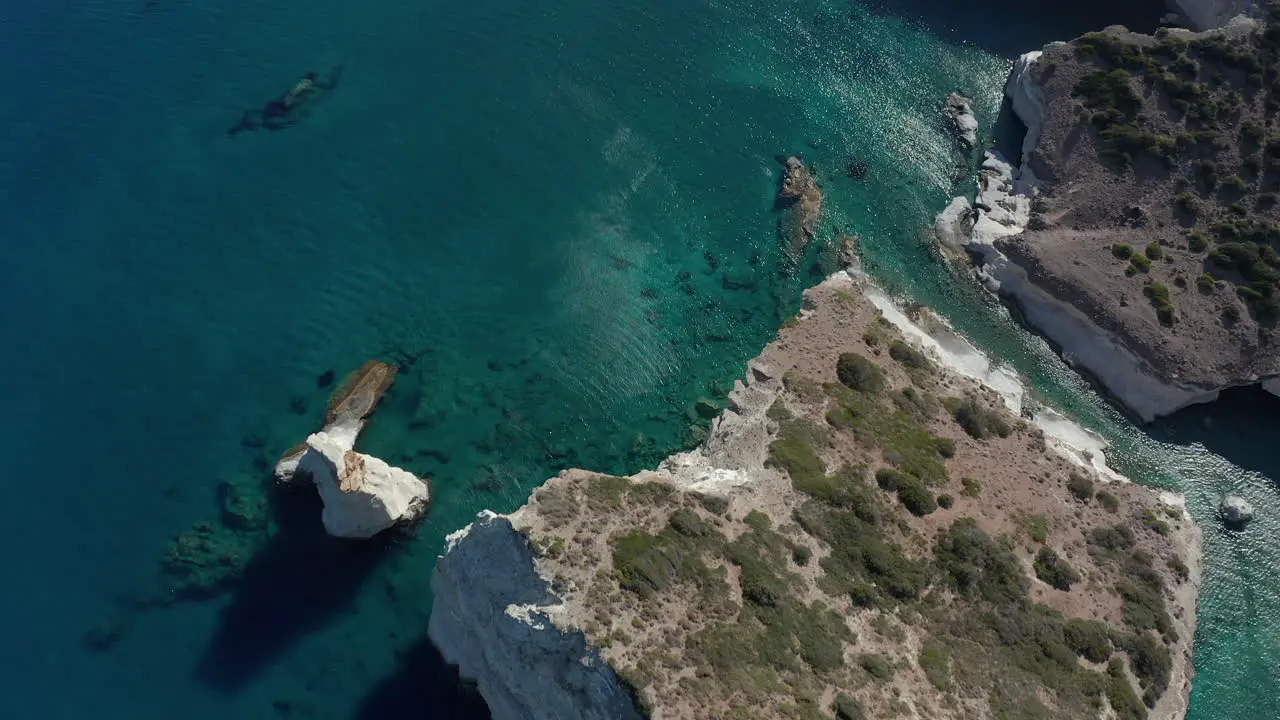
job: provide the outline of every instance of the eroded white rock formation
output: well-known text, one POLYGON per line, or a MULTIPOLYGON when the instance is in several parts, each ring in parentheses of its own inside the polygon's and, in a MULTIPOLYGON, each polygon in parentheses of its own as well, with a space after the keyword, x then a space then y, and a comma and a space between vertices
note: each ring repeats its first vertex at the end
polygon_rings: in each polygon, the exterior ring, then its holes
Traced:
POLYGON ((414 522, 425 512, 429 501, 429 490, 426 483, 411 473, 391 466, 379 458, 355 452, 348 443, 349 437, 331 435, 323 431, 312 435, 307 440, 308 449, 298 461, 297 468, 309 476, 319 492, 323 502, 322 521, 327 532, 335 537, 368 538, 399 523, 414 522))
POLYGON ((587 642, 583 632, 562 627, 564 610, 560 599, 538 573, 528 541, 507 518, 485 511, 469 526, 449 536, 445 553, 439 560, 432 581, 434 600, 428 635, 447 660, 457 665, 462 676, 475 680, 495 720, 640 720, 631 697, 610 667, 587 642))
POLYGON ((1015 186, 1019 194, 1025 194, 1038 183, 1029 161, 1040 140, 1043 124, 1048 114, 1046 102, 1042 90, 1034 80, 1033 69, 1043 51, 1033 51, 1024 54, 1018 58, 1006 83, 1005 92, 1011 103, 1015 113, 1028 129, 1022 144, 1019 165, 1022 171, 1015 186))

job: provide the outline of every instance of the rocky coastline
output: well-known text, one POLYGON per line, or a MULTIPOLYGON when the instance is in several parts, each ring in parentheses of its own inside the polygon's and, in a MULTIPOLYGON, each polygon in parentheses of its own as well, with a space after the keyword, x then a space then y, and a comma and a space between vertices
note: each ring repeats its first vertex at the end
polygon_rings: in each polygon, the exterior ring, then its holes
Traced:
MULTIPOLYGON (((1190 405, 1213 401, 1223 389, 1257 384, 1274 394, 1280 370, 1268 285, 1254 282, 1253 271, 1222 266, 1233 247, 1235 227, 1262 225, 1239 200, 1222 213, 1214 208, 1232 198, 1203 184, 1206 173, 1236 162, 1246 169, 1259 161, 1253 156, 1237 157, 1225 124, 1238 120, 1184 120, 1169 124, 1156 108, 1161 92, 1200 92, 1211 108, 1217 101, 1193 81, 1178 80, 1165 65, 1224 78, 1210 63, 1228 44, 1255 37, 1257 22, 1238 17, 1221 28, 1198 33, 1171 29, 1154 38, 1115 28, 1024 54, 1015 63, 1005 87, 1009 105, 1028 130, 1015 164, 991 152, 985 157, 975 203, 959 197, 936 219, 935 236, 943 247, 969 250, 987 287, 1016 303, 1024 321, 1052 342, 1072 366, 1094 378, 1117 400, 1145 422, 1190 405), (1118 102, 1109 94, 1083 96, 1102 77, 1120 81, 1112 90, 1140 105, 1134 125, 1122 125, 1111 108, 1099 116, 1099 103, 1118 102), (1208 233, 1217 234, 1225 252, 1209 251, 1208 233), (1130 71, 1140 71, 1146 85, 1140 93, 1130 71), (1118 149, 1120 143, 1136 143, 1147 150, 1118 149), (1151 153, 1162 153, 1163 166, 1155 165, 1151 153), (1213 142, 1212 152, 1198 146, 1213 142)), ((1269 175, 1257 180, 1260 209, 1268 195, 1269 175)), ((1224 62, 1254 63, 1232 49, 1224 62)), ((1247 169, 1227 179, 1245 189, 1247 169)), ((1252 133, 1247 105, 1239 132, 1252 133)))
POLYGON ((435 570, 430 636, 447 660, 476 682, 496 718, 878 717, 893 713, 961 718, 1038 712, 1051 702, 1057 717, 1182 718, 1189 696, 1200 548, 1198 531, 1175 498, 1126 482, 1105 466, 1096 438, 1049 413, 1024 420, 1018 378, 990 363, 928 310, 899 308, 855 268, 837 273, 805 294, 804 309, 749 366, 702 446, 626 479, 568 470, 537 489, 524 507, 505 517, 486 512, 450 538, 435 570), (1032 653, 1021 660, 1004 656, 1011 646, 1032 653), (1044 622, 1039 642, 1021 633, 1044 622))

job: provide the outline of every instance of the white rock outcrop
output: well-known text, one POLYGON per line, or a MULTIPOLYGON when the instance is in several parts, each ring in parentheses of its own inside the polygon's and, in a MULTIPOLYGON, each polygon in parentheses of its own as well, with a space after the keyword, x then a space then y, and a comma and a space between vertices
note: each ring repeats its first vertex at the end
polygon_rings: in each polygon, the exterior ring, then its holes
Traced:
POLYGON ((351 450, 351 436, 332 436, 323 431, 307 437, 307 450, 296 463, 298 470, 307 474, 318 489, 324 504, 322 522, 329 535, 351 538, 368 538, 396 524, 416 521, 426 511, 429 500, 429 490, 426 483, 411 473, 391 466, 381 459, 351 450))
POLYGON ((1235 495, 1226 495, 1221 502, 1218 511, 1218 516, 1224 524, 1234 527, 1240 527, 1251 521, 1254 516, 1254 508, 1242 497, 1235 495))
POLYGON ((1015 113, 1025 126, 1027 131, 1022 144, 1019 165, 1023 170, 1015 189, 1023 195, 1038 183, 1031 169, 1030 158, 1039 143, 1043 126, 1048 114, 1047 106, 1042 90, 1034 79, 1033 69, 1043 52, 1038 50, 1023 54, 1017 60, 1006 83, 1005 94, 1010 100, 1015 113))
POLYGON ((1251 15, 1257 12, 1260 4, 1252 0, 1169 0, 1170 7, 1184 18, 1194 31, 1202 31, 1220 27, 1239 15, 1251 15))
POLYGON ((1262 389, 1280 398, 1280 378, 1273 378, 1268 380, 1264 380, 1261 384, 1262 389))
POLYGON ((432 580, 434 603, 429 625, 429 637, 449 662, 457 665, 462 676, 475 680, 495 720, 640 720, 630 695, 611 668, 587 642, 583 633, 566 625, 561 600, 537 572, 529 543, 507 518, 485 511, 471 525, 449 536, 445 553, 438 561, 432 580))

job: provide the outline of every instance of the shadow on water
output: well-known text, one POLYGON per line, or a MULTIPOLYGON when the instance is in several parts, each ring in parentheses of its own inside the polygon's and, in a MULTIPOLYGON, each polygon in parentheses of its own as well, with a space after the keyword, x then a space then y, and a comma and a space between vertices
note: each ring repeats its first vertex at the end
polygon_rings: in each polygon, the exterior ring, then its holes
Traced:
POLYGON ((198 680, 221 692, 233 692, 252 680, 299 640, 322 626, 349 608, 369 574, 390 552, 394 539, 379 538, 367 541, 340 540, 327 535, 318 519, 322 506, 318 493, 292 492, 273 495, 272 509, 279 530, 253 560, 238 583, 231 603, 222 610, 214 636, 195 671, 198 680))
POLYGON ((1020 0, 989 0, 965 5, 963 12, 957 12, 955 5, 934 0, 852 0, 874 14, 884 16, 895 16, 922 23, 942 39, 972 43, 991 53, 1012 58, 1056 40, 1067 40, 1117 23, 1139 32, 1152 32, 1158 27, 1161 17, 1168 13, 1163 0, 1141 0, 1119 4, 1111 0, 1047 0, 1032 5, 1020 0))
POLYGON ((1274 446, 1280 437, 1280 399, 1255 386, 1225 390, 1216 402, 1192 406, 1152 424, 1151 434, 1158 439, 1177 444, 1200 443, 1214 453, 1243 468, 1257 472, 1280 483, 1280 454, 1274 446))
POLYGON ((387 718, 448 718, 452 720, 489 720, 491 715, 482 697, 474 686, 461 680, 456 667, 449 665, 428 638, 424 638, 400 656, 397 671, 377 684, 361 703, 353 720, 383 720, 387 718))

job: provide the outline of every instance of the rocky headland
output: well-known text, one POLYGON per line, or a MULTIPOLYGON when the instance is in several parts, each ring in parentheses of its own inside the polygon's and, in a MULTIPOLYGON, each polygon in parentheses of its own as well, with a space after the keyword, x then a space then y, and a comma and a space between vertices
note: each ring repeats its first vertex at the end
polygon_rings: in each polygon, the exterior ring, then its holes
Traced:
MULTIPOLYGON (((1273 392, 1280 372, 1280 207, 1280 131, 1273 120, 1280 103, 1280 17, 1272 8, 1261 22, 1240 16, 1221 27, 1198 33, 1167 28, 1150 37, 1114 27, 1026 54, 1017 60, 1005 89, 1013 110, 1028 129, 1015 164, 989 153, 981 173, 976 203, 960 197, 939 217, 935 230, 941 244, 969 249, 977 257, 981 279, 1017 304, 1024 319, 1058 346, 1069 363, 1095 378, 1136 415, 1148 421, 1191 404, 1214 400, 1224 388, 1259 384, 1273 392)), ((1240 4, 1179 3, 1189 18, 1197 8, 1212 14, 1240 4)))
POLYGON ((1050 412, 1024 419, 1018 378, 990 363, 927 309, 901 310, 853 268, 806 292, 803 312, 749 366, 702 446, 628 478, 571 469, 548 481, 518 510, 506 517, 487 512, 451 537, 435 571, 431 639, 465 677, 474 679, 496 718, 831 718, 912 717, 1181 718, 1189 695, 1199 557, 1199 535, 1176 498, 1125 482, 1104 466, 1097 439, 1050 412))

